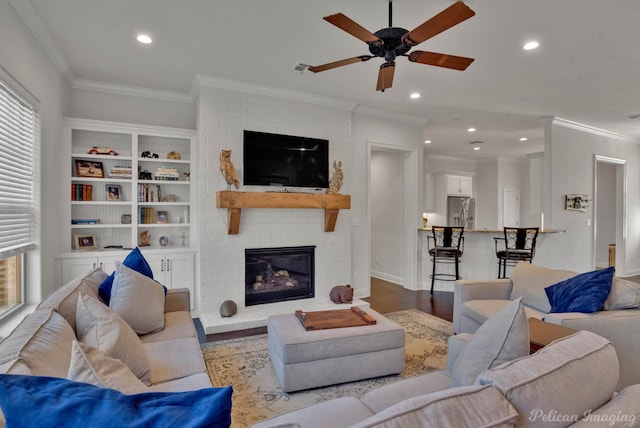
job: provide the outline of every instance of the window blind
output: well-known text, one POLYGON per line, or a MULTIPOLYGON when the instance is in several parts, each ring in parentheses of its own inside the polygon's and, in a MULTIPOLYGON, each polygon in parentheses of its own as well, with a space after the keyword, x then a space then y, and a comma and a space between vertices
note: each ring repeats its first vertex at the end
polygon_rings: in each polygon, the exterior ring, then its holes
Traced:
POLYGON ((7 258, 35 247, 35 232, 36 208, 34 190, 34 154, 36 134, 36 111, 32 105, 9 87, 6 83, 0 80, 0 258, 7 258))

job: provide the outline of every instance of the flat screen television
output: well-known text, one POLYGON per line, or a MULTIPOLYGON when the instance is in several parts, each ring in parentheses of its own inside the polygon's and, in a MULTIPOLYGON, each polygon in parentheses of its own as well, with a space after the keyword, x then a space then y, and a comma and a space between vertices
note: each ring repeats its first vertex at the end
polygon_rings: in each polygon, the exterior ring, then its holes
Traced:
POLYGON ((267 133, 245 130, 243 144, 243 185, 250 185, 313 188, 319 189, 328 187, 329 163, 329 140, 267 133))

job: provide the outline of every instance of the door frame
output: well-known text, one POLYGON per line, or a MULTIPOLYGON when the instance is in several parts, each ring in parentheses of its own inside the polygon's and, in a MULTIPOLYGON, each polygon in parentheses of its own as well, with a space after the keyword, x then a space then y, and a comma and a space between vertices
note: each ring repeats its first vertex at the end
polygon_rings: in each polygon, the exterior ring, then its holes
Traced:
POLYGON ((614 220, 615 218, 615 236, 616 254, 615 258, 616 276, 626 276, 626 262, 627 221, 626 208, 627 181, 626 176, 627 161, 623 159, 599 155, 594 155, 593 178, 593 234, 592 257, 592 266, 595 270, 596 263, 597 251, 596 245, 597 241, 597 196, 598 163, 606 163, 616 165, 616 202, 614 220))
POLYGON ((395 146, 389 144, 367 141, 367 183, 366 198, 367 226, 367 253, 366 262, 367 266, 366 273, 371 276, 371 194, 371 157, 372 151, 381 150, 396 152, 404 155, 404 164, 403 185, 404 197, 401 215, 403 222, 403 258, 404 262, 403 271, 403 287, 412 290, 418 290, 417 276, 418 278, 417 267, 418 263, 416 250, 417 246, 418 212, 418 170, 419 152, 417 148, 395 146))

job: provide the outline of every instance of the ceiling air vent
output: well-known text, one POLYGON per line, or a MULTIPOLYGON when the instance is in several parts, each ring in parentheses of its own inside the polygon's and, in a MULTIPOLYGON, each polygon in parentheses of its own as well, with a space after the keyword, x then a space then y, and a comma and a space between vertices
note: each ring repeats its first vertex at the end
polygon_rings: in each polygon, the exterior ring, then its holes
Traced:
POLYGON ((291 67, 290 71, 297 72, 301 74, 305 72, 309 69, 310 65, 302 63, 298 63, 291 67))

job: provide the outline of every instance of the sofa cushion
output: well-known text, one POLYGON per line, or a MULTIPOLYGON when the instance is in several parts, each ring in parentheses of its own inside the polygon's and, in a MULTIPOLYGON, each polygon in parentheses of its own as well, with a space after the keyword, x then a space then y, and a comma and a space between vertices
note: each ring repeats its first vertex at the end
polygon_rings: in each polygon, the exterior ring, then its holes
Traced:
POLYGON ((635 308, 640 307, 640 284, 619 278, 614 277, 612 283, 611 291, 607 299, 604 304, 603 308, 608 311, 635 308))
MULTIPOLYGON (((122 263, 126 266, 152 279, 153 279, 153 273, 151 268, 137 246, 125 258, 122 263)), ((109 303, 111 294, 111 290, 115 276, 115 270, 99 285, 99 295, 107 305, 109 303)))
POLYGON ((565 270, 551 269, 535 265, 525 262, 519 262, 511 273, 511 279, 513 284, 511 296, 511 301, 519 297, 523 298, 522 303, 526 306, 531 307, 542 312, 547 313, 552 309, 545 292, 545 288, 576 275, 576 272, 565 270))
POLYGON ((150 392, 132 395, 125 395, 116 390, 96 387, 85 383, 56 378, 18 375, 0 375, 0 404, 7 421, 7 426, 17 426, 25 428, 51 426, 70 428, 84 428, 88 426, 105 427, 184 427, 188 428, 209 427, 228 427, 231 422, 231 404, 232 388, 207 388, 194 391, 174 393, 158 393, 150 392))
POLYGON ((613 346, 610 341, 589 331, 583 330, 572 335, 557 340, 532 355, 510 362, 484 372, 478 377, 477 383, 483 385, 494 385, 519 412, 521 426, 565 427, 568 423, 563 418, 549 419, 548 415, 573 415, 579 419, 587 412, 600 407, 611 399, 618 381, 618 360, 613 346))
POLYGON ((592 313, 601 309, 611 290, 614 268, 609 266, 608 268, 583 273, 570 278, 548 287, 544 289, 551 305, 551 313, 574 312, 592 313))
POLYGON ((138 335, 142 335, 162 330, 164 326, 164 308, 165 296, 163 287, 159 283, 119 262, 116 262, 116 270, 111 292, 109 307, 126 321, 138 335))
MULTIPOLYGON (((4 363, 0 365, 0 374, 15 374, 32 375, 31 371, 21 359, 15 359, 4 363)), ((2 427, 1 423, 0 427, 2 427)))
POLYGON ((179 338, 190 337, 197 338, 197 331, 195 327, 193 319, 189 311, 175 311, 173 312, 166 312, 164 315, 164 328, 160 331, 141 336, 140 337, 143 343, 149 343, 175 339, 179 338))
POLYGON ((460 353, 452 369, 452 382, 454 386, 463 386, 473 384, 480 373, 484 370, 529 354, 529 331, 527 318, 521 302, 523 298, 518 298, 505 306, 483 324, 475 333, 465 348, 460 353))
POLYGON ((49 309, 41 309, 27 315, 11 334, 0 343, 0 364, 18 359, 27 366, 34 375, 47 376, 65 377, 70 363, 71 344, 76 337, 69 323, 58 313, 49 309))
POLYGON ((207 371, 198 340, 196 338, 186 337, 166 341, 145 343, 144 348, 149 356, 150 366, 150 376, 151 384, 155 384, 188 376, 193 374, 207 371))
POLYGON ((469 386, 449 389, 430 394, 413 397, 405 400, 352 426, 352 428, 375 428, 420 427, 513 427, 518 417, 518 413, 496 388, 486 386, 469 386))
POLYGON ((148 392, 148 388, 134 375, 128 367, 119 360, 111 357, 109 355, 90 346, 77 341, 73 341, 71 355, 71 361, 67 377, 70 380, 87 383, 95 386, 114 389, 126 394, 132 394, 148 392))
POLYGON ((150 362, 142 343, 131 327, 119 316, 98 300, 80 293, 78 300, 77 319, 76 323, 78 339, 84 343, 96 348, 120 360, 146 385, 150 385, 150 362))
POLYGON ((75 331, 77 300, 79 291, 94 297, 98 297, 98 287, 107 276, 100 268, 97 268, 71 281, 60 288, 53 292, 40 303, 36 309, 52 309, 61 314, 75 331))

